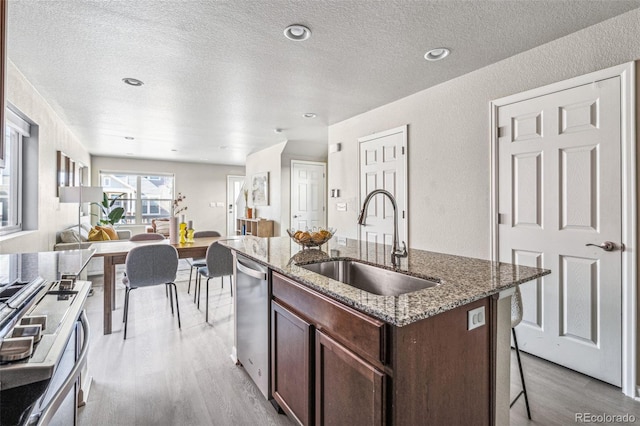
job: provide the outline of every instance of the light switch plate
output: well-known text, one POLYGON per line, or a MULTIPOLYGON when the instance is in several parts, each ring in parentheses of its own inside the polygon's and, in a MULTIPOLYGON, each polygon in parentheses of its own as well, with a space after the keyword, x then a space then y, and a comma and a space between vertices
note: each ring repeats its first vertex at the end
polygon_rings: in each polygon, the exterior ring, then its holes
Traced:
POLYGON ((468 311, 468 330, 472 330, 481 326, 485 325, 485 307, 483 306, 478 308, 468 311))

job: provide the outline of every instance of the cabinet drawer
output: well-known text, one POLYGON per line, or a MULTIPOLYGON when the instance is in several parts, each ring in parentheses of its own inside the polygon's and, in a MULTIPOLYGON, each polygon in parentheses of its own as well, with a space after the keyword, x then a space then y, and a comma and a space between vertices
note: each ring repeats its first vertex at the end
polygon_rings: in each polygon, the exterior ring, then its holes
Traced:
POLYGON ((387 348, 387 328, 384 322, 370 317, 316 292, 286 277, 274 272, 272 282, 272 288, 273 296, 296 311, 303 317, 307 319, 319 329, 331 336, 350 349, 372 362, 385 364, 389 362, 387 348))

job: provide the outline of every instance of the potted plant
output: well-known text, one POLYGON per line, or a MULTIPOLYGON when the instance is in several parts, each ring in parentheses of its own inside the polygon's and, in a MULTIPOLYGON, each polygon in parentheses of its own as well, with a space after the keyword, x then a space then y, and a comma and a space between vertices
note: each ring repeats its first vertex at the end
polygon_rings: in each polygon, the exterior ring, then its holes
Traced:
MULTIPOLYGON (((107 193, 103 193, 103 200, 99 203, 96 202, 90 203, 99 207, 101 211, 101 217, 98 222, 102 225, 108 225, 106 224, 114 225, 121 220, 125 212, 124 207, 117 207, 113 208, 114 203, 126 194, 122 193, 110 199, 108 197, 107 193)), ((98 215, 92 214, 96 216, 98 215)))

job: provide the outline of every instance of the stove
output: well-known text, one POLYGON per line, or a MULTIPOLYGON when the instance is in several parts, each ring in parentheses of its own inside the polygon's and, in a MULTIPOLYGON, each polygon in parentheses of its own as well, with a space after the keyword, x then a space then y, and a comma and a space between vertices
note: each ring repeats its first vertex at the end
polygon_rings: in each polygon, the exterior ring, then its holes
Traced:
MULTIPOLYGON (((74 389, 77 403, 78 377, 86 361, 89 328, 83 308, 92 283, 75 279, 92 256, 92 250, 74 250, 69 251, 6 255, 0 255, 0 424, 5 425, 47 424, 74 389)), ((72 419, 75 425, 75 404, 72 419)))
POLYGON ((4 339, 18 321, 33 304, 38 293, 45 287, 46 283, 44 279, 38 277, 29 282, 22 282, 16 281, 9 283, 0 283, 0 339, 4 339))

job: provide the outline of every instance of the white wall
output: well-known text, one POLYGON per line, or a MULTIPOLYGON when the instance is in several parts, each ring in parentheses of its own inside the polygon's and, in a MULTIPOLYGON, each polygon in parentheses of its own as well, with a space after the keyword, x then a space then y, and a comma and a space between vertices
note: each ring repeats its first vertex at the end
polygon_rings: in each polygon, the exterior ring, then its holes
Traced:
POLYGON ((251 179, 254 174, 264 172, 269 172, 269 206, 254 206, 257 210, 257 217, 262 217, 270 220, 274 220, 274 236, 282 235, 280 226, 282 210, 282 184, 281 179, 282 173, 281 169, 282 165, 282 153, 287 143, 285 141, 247 156, 246 163, 246 175, 245 188, 249 189, 248 207, 254 207, 251 197, 251 179))
MULTIPOLYGON (((224 235, 226 231, 226 175, 244 175, 244 167, 193 163, 147 160, 110 157, 92 156, 92 170, 94 182, 99 182, 98 175, 101 170, 108 171, 166 173, 171 173, 175 175, 175 193, 181 192, 187 198, 179 205, 188 207, 185 212, 187 220, 193 220, 194 230, 215 230, 224 235), (222 202, 224 207, 210 207, 210 202, 222 202)), ((139 226, 122 226, 131 230, 135 234, 145 232, 146 225, 139 226)), ((230 230, 233 235, 234 230, 230 230)))
POLYGON ((341 199, 329 199, 329 225, 340 229, 340 234, 355 238, 357 234, 358 191, 357 138, 408 123, 409 243, 411 247, 483 258, 490 257, 490 101, 496 99, 640 58, 640 9, 627 13, 526 52, 336 124, 329 127, 328 144, 342 143, 343 151, 329 155, 328 174, 328 188, 341 188, 341 199), (347 212, 336 212, 336 202, 348 202, 347 212))
POLYGON ((90 156, 85 148, 51 107, 25 78, 9 59, 8 63, 7 100, 34 123, 38 126, 38 155, 39 159, 38 172, 38 229, 0 238, 0 253, 32 252, 53 250, 56 232, 64 228, 77 223, 78 207, 73 204, 60 204, 57 195, 56 164, 56 150, 62 151, 73 160, 81 162, 88 166, 90 162, 90 156))
MULTIPOLYGON (((286 236, 286 229, 290 226, 291 166, 291 160, 326 162, 326 156, 322 155, 323 150, 312 148, 306 149, 304 143, 293 141, 285 141, 276 145, 251 154, 246 158, 246 175, 245 188, 251 188, 251 178, 253 174, 261 172, 269 172, 269 206, 257 206, 257 215, 274 221, 274 236, 286 236)), ((250 195, 249 197, 249 207, 253 207, 250 195)))

